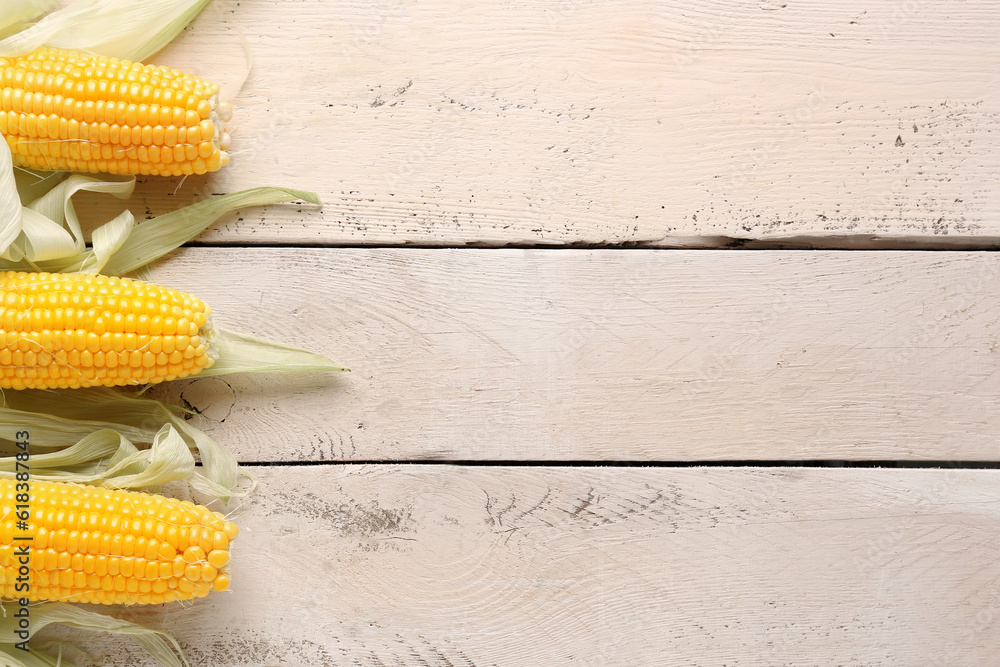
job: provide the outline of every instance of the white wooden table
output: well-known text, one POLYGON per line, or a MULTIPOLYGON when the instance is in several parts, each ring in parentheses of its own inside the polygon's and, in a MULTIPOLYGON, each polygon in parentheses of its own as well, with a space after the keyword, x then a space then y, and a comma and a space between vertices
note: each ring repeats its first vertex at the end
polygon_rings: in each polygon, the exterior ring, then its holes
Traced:
MULTIPOLYGON (((1000 9, 988 0, 858 2, 854 0, 450 2, 443 0, 216 0, 186 33, 156 59, 231 84, 244 72, 241 32, 253 47, 254 69, 237 97, 233 163, 211 178, 141 182, 133 206, 140 219, 219 193, 268 184, 317 190, 324 207, 285 205, 227 215, 195 244, 154 268, 158 279, 210 301, 221 324, 322 352, 354 369, 340 376, 198 379, 159 390, 158 396, 194 407, 204 428, 248 464, 261 486, 236 513, 244 532, 234 548, 233 590, 189 607, 148 608, 132 615, 174 631, 194 665, 469 665, 925 665, 995 665, 1000 644, 1000 296, 1000 156, 1000 9)), ((135 664, 113 644, 104 649, 112 664, 135 664)))

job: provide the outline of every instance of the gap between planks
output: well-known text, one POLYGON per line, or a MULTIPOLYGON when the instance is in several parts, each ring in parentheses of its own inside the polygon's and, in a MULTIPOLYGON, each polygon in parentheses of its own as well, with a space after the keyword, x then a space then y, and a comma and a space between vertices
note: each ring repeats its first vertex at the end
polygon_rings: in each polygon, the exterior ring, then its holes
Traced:
POLYGON ((639 250, 826 250, 849 251, 965 251, 971 252, 994 251, 1000 249, 1000 237, 952 237, 943 239, 850 237, 800 237, 793 239, 771 240, 704 236, 706 237, 674 238, 655 243, 622 242, 618 244, 596 243, 544 244, 540 243, 526 244, 513 243, 493 244, 478 242, 459 244, 410 243, 402 244, 368 243, 272 242, 265 243, 193 241, 182 247, 219 248, 288 249, 389 249, 444 250, 479 249, 576 250, 601 250, 616 251, 639 250))
MULTIPOLYGON (((857 461, 853 460, 743 460, 688 461, 559 460, 451 460, 387 459, 383 460, 356 460, 342 463, 346 465, 377 466, 394 465, 477 467, 495 467, 606 468, 832 468, 879 469, 978 470, 999 469, 1000 461, 974 461, 942 460, 938 461, 878 460, 857 461)), ((293 460, 289 461, 239 461, 240 466, 257 467, 317 467, 338 464, 330 461, 293 460)))

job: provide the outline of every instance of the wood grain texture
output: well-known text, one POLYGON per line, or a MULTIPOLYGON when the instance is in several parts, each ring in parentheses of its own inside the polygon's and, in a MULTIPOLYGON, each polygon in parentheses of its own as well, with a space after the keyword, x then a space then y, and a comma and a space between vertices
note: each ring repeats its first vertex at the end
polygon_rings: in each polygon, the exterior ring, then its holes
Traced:
POLYGON ((997 461, 1000 334, 999 257, 991 253, 592 250, 244 249, 189 249, 155 268, 160 282, 193 292, 213 306, 217 324, 321 352, 354 370, 349 374, 288 377, 234 376, 177 382, 158 389, 155 395, 199 409, 205 429, 246 461, 466 459, 531 460, 957 459, 997 461))
MULTIPOLYGON (((676 665, 693 666, 828 665, 980 667, 992 663, 1000 644, 1000 570, 996 565, 1000 519, 997 471, 798 469, 467 468, 446 466, 327 466, 259 469, 261 488, 241 512, 242 535, 233 547, 233 590, 184 609, 169 607, 132 612, 177 634, 193 663, 202 667, 282 665, 390 665, 486 667, 496 665, 676 665)), ((119 653, 109 665, 136 664, 119 653)))
MULTIPOLYGON (((268 183, 318 190, 327 204, 320 212, 287 207, 238 212, 204 235, 202 240, 240 243, 409 244, 628 244, 713 246, 741 240, 855 246, 875 243, 1000 244, 998 63, 1000 11, 991 1, 781 2, 588 1, 459 3, 443 0, 309 1, 219 0, 158 60, 231 84, 245 72, 238 31, 253 45, 254 71, 236 100, 233 163, 216 177, 144 182, 132 209, 141 218, 217 193, 268 183)), ((95 218, 108 217, 118 202, 111 202, 95 218)))

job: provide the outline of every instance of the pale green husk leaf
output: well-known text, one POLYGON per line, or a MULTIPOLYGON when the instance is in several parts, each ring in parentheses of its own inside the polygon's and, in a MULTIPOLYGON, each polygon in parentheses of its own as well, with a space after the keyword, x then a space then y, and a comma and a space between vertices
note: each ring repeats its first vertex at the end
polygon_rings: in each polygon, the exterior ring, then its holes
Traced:
POLYGON ((61 654, 54 655, 39 652, 27 653, 16 649, 13 644, 0 644, 0 667, 76 667, 75 663, 68 662, 61 654))
MULTIPOLYGON (((190 667, 177 642, 171 635, 101 613, 66 603, 50 602, 30 606, 30 624, 28 630, 32 636, 44 627, 56 623, 96 633, 107 633, 129 637, 163 667, 190 667)), ((23 640, 14 633, 17 629, 17 620, 13 615, 17 603, 6 603, 0 622, 0 666, 7 665, 18 667, 50 666, 59 664, 54 656, 47 656, 34 650, 29 653, 16 649, 13 645, 23 640)), ((64 659, 61 664, 69 665, 64 659)))
POLYGON ((7 32, 23 29, 26 23, 46 12, 56 5, 56 0, 0 0, 0 36, 4 36, 7 32))
MULTIPOLYGON (((17 431, 29 431, 31 447, 56 450, 32 456, 32 475, 57 477, 62 481, 97 483, 112 487, 152 490, 169 481, 185 480, 198 492, 224 501, 243 494, 237 489, 239 480, 238 465, 233 455, 183 418, 177 410, 159 401, 104 388, 69 390, 29 390, 5 392, 0 407, 0 448, 12 455, 17 431), (203 466, 196 468, 190 453, 198 451, 203 466), (140 450, 133 443, 151 444, 150 449, 140 450)), ((12 458, 0 459, 0 472, 12 470, 12 458)))
POLYGON ((298 200, 317 205, 321 203, 316 193, 279 187, 260 187, 215 197, 159 216, 138 226, 102 268, 103 273, 111 275, 123 275, 146 265, 194 237, 225 213, 241 208, 267 205, 298 200))
POLYGON ((320 204, 315 193, 279 187, 260 187, 215 197, 162 215, 137 225, 128 210, 92 232, 92 248, 87 248, 71 198, 79 191, 103 192, 127 199, 134 186, 134 179, 118 180, 72 175, 26 206, 21 206, 10 170, 3 171, 4 154, 10 155, 5 142, 0 142, 0 213, 0 270, 103 273, 109 275, 122 275, 132 273, 174 250, 203 231, 222 215, 240 208, 300 200, 313 204, 320 204))
POLYGON ((339 371, 350 370, 333 362, 324 356, 304 350, 244 334, 217 328, 209 338, 210 344, 214 345, 218 353, 218 359, 212 367, 202 370, 199 376, 212 376, 243 372, 286 373, 339 371))
MULTIPOLYGON (((107 487, 123 489, 137 489, 155 492, 165 483, 189 479, 195 471, 195 460, 182 436, 170 425, 165 425, 155 437, 149 449, 139 450, 127 439, 114 430, 106 429, 90 433, 77 443, 65 449, 31 456, 31 478, 44 480, 83 483, 100 483, 107 487)), ((0 472, 12 473, 16 471, 14 456, 0 457, 0 472)))
MULTIPOLYGON (((91 252, 86 252, 86 242, 71 197, 78 192, 85 191, 107 193, 122 199, 128 198, 133 191, 135 180, 114 181, 73 174, 27 206, 21 207, 20 230, 16 237, 6 245, 6 249, 0 257, 0 265, 9 264, 9 268, 22 267, 36 267, 45 262, 58 263, 66 258, 101 256, 107 259, 113 249, 120 245, 131 229, 133 221, 131 213, 126 211, 96 231, 94 237, 95 249, 91 252)), ((0 248, 5 247, 3 243, 12 225, 1 224, 6 233, 0 236, 0 248)))
POLYGON ((33 25, 0 41, 0 57, 23 55, 43 46, 84 51, 136 61, 142 60, 163 48, 192 20, 204 9, 210 0, 82 0, 49 14, 33 25))
POLYGON ((66 177, 66 172, 39 172, 23 168, 18 168, 13 172, 22 205, 31 203, 45 194, 66 177))
POLYGON ((19 235, 22 225, 22 208, 14 175, 12 157, 9 147, 5 141, 0 141, 0 252, 4 252, 19 235))

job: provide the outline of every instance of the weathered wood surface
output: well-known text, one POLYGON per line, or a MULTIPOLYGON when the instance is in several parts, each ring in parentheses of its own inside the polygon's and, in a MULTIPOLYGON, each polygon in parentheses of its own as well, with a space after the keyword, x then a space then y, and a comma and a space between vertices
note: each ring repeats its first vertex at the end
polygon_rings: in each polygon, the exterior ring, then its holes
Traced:
MULTIPOLYGON (((237 248, 189 248, 155 267, 161 281, 197 293, 214 306, 218 324, 321 351, 355 370, 339 376, 198 379, 155 389, 154 395, 194 407, 205 430, 245 461, 351 463, 253 468, 261 489, 235 514, 244 532, 235 549, 234 591, 191 606, 129 610, 130 615, 173 631, 199 667, 287 665, 689 665, 712 666, 835 665, 979 667, 997 662, 1000 602, 998 470, 398 465, 399 461, 649 461, 847 459, 998 461, 1000 391, 1000 258, 987 253, 685 252, 606 249, 610 245, 690 246, 965 247, 1000 245, 998 35, 1000 10, 988 0, 878 3, 652 1, 507 3, 215 0, 202 17, 157 59, 232 85, 244 73, 243 33, 253 49, 255 67, 237 98, 233 163, 217 176, 140 183, 132 207, 140 220, 219 193, 270 184, 317 190, 325 207, 279 206, 228 215, 198 240, 237 248), (594 245, 601 250, 257 248, 273 245, 594 245)), ((90 224, 108 219, 117 206, 84 194, 78 208, 90 224)), ((91 644, 112 666, 142 663, 111 640, 91 644)))
POLYGON ((713 246, 742 240, 854 246, 870 243, 960 244, 1000 242, 998 79, 1000 11, 990 0, 863 2, 684 2, 680 0, 598 2, 482 3, 400 0, 288 3, 260 0, 217 0, 159 60, 232 84, 246 71, 239 33, 246 35, 255 55, 251 76, 237 98, 233 163, 218 176, 177 184, 175 180, 145 182, 133 208, 140 219, 207 195, 268 183, 318 190, 327 204, 321 212, 282 208, 246 211, 228 217, 202 240, 239 243, 410 244, 632 244, 713 246))
MULTIPOLYGON (((259 469, 260 490, 239 513, 244 532, 234 546, 233 590, 187 608, 151 609, 133 615, 165 626, 179 637, 194 665, 340 665, 526 665, 829 665, 978 667, 994 663, 1000 606, 998 471, 767 469, 472 468, 445 466, 325 466, 259 469)), ((131 657, 118 655, 110 665, 133 665, 131 657)))
POLYGON ((172 383, 155 394, 199 409, 206 429, 245 461, 467 459, 536 460, 952 459, 997 460, 1000 334, 999 256, 986 253, 596 250, 239 249, 191 248, 155 268, 159 281, 197 293, 214 307, 216 324, 319 351, 353 369, 349 374, 290 377, 231 376, 172 383))

